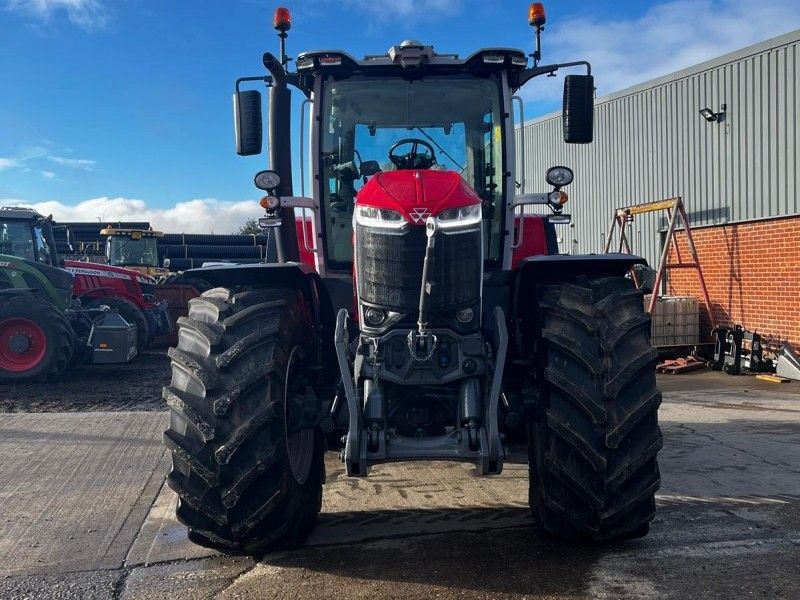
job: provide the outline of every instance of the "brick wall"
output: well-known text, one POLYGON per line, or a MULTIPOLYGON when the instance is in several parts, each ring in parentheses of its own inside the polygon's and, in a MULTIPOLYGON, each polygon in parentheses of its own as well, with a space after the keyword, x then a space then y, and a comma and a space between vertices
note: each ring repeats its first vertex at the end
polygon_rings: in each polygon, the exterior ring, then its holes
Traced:
MULTIPOLYGON (((776 341, 788 340, 800 348, 800 217, 788 217, 745 223, 698 228, 692 231, 708 289, 714 315, 718 325, 740 324, 776 341)), ((701 338, 708 341, 710 328, 696 271, 692 269, 673 269, 669 272, 667 288, 669 294, 696 296, 701 304, 701 338)), ((684 231, 676 234, 683 261, 691 260, 684 231)), ((675 261, 675 252, 671 250, 670 262, 675 261)))

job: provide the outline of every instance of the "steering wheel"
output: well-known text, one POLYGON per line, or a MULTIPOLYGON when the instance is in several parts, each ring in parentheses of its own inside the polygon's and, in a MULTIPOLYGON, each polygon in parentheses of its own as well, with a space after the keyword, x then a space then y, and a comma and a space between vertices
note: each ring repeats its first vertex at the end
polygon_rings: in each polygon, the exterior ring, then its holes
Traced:
POLYGON ((388 157, 397 169, 429 169, 436 161, 434 149, 432 145, 426 141, 418 138, 406 138, 398 141, 391 146, 388 157), (401 155, 395 154, 395 150, 399 147, 407 144, 411 144, 411 148, 410 152, 401 155), (425 153, 418 153, 418 146, 422 146, 429 152, 425 153))

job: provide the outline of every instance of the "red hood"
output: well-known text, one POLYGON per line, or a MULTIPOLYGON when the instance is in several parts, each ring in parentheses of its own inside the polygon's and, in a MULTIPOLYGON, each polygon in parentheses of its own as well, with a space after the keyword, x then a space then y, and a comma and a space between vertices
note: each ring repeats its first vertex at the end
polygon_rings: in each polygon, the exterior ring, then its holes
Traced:
POLYGON ((409 223, 423 225, 427 216, 436 216, 444 210, 482 203, 481 199, 459 174, 453 171, 425 170, 399 170, 378 173, 369 180, 358 193, 356 200, 357 205, 391 209, 401 213, 409 223))
POLYGON ((104 276, 109 276, 116 279, 120 279, 126 276, 130 279, 145 283, 155 283, 155 279, 150 276, 134 270, 105 264, 92 263, 80 261, 65 260, 64 267, 68 270, 76 274, 92 275, 100 277, 104 276))

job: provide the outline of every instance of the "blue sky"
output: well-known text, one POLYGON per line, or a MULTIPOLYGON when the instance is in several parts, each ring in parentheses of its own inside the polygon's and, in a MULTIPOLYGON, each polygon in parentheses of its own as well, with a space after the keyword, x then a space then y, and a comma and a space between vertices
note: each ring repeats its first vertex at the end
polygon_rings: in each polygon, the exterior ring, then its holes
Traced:
MULTIPOLYGON (((227 231, 253 212, 252 174, 264 164, 264 159, 234 156, 230 94, 236 76, 262 74, 260 59, 263 50, 277 51, 270 17, 277 3, 249 0, 0 0, 0 203, 28 203, 63 219, 148 217, 163 229, 227 231)), ((544 39, 544 60, 592 60, 599 94, 607 93, 799 27, 800 21, 794 3, 782 0, 747 3, 740 0, 644 2, 571 1, 547 2, 548 24, 544 39)), ((290 56, 306 49, 341 48, 355 55, 384 52, 390 45, 410 37, 434 44, 438 50, 466 54, 481 46, 510 46, 531 50, 532 36, 526 20, 527 2, 455 0, 306 0, 299 2, 286 1, 295 21, 289 39, 290 56)), ((528 117, 557 109, 560 79, 525 91, 528 117)))

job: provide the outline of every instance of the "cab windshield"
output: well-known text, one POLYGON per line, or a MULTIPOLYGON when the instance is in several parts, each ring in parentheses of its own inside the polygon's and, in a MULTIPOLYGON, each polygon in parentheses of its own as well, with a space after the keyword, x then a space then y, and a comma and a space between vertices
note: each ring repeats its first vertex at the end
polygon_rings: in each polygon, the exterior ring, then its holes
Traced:
POLYGON ((144 237, 136 240, 126 236, 111 236, 107 243, 107 252, 109 264, 120 266, 145 266, 158 267, 157 240, 152 237, 144 237))
POLYGON ((37 261, 36 243, 33 233, 33 229, 30 222, 26 221, 4 221, 0 220, 0 254, 9 255, 32 261, 37 261))
MULTIPOLYGON (((495 76, 485 77, 460 75, 444 77, 429 76, 419 80, 406 80, 399 78, 355 77, 337 81, 331 77, 325 83, 322 106, 321 161, 320 169, 325 222, 324 235, 331 269, 348 268, 353 259, 352 220, 355 196, 366 180, 378 170, 392 170, 398 167, 389 160, 390 149, 402 139, 412 138, 427 142, 434 151, 436 161, 427 168, 456 171, 483 198, 485 255, 488 260, 499 260, 501 245, 503 177, 503 134, 500 86, 495 76)), ((398 153, 409 152, 407 143, 398 153)))

